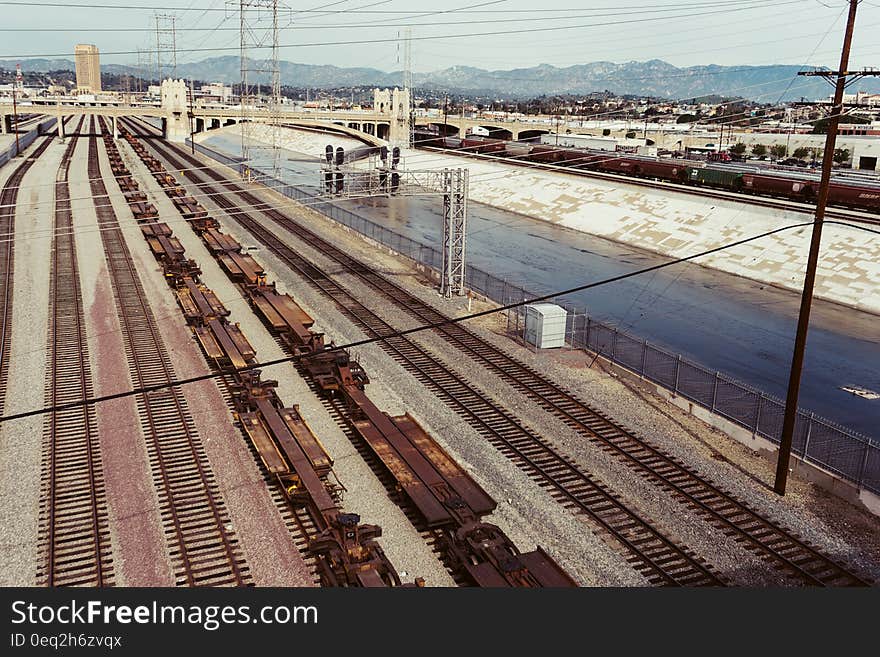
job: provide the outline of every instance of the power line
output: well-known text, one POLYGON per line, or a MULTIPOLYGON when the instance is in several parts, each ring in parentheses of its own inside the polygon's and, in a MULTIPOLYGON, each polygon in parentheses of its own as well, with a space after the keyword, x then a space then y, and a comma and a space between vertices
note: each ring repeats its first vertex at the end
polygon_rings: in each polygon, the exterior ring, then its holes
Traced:
MULTIPOLYGON (((528 304, 545 301, 602 286, 679 264, 731 248, 755 241, 784 231, 811 226, 813 222, 806 222, 782 227, 694 254, 663 263, 589 283, 486 310, 393 332, 388 335, 368 338, 328 348, 327 352, 346 350, 395 338, 401 337, 514 309, 528 304)), ((172 387, 176 387, 250 370, 307 359, 308 355, 303 356, 288 356, 258 363, 242 368, 230 369, 149 386, 137 388, 127 391, 37 409, 0 417, 2 423, 104 402, 154 392, 172 387)), ((866 229, 879 235, 880 231, 866 229)))
MULTIPOLYGON (((55 2, 23 1, 0 1, 0 5, 35 7, 50 7, 157 11, 226 12, 225 8, 199 8, 189 7, 185 9, 175 6, 151 6, 137 5, 55 2)), ((679 3, 664 5, 629 5, 609 6, 592 8, 596 11, 623 9, 654 9, 658 7, 669 7, 690 8, 704 6, 718 6, 734 4, 746 4, 755 0, 735 0, 731 2, 707 2, 679 3)), ((586 10, 582 8, 567 8, 507 9, 505 13, 554 13, 581 12, 586 10)), ((408 15, 412 14, 414 10, 362 10, 345 10, 345 13, 408 15)), ((295 10, 295 13, 309 14, 314 13, 326 13, 319 8, 295 10)), ((494 11, 485 10, 461 12, 466 13, 494 13, 494 11)), ((448 11, 461 11, 454 9, 448 11)))
MULTIPOLYGON (((407 25, 414 27, 454 26, 465 25, 530 22, 543 21, 564 21, 577 19, 627 15, 640 15, 681 10, 666 10, 626 12, 616 11, 606 14, 585 14, 570 16, 545 16, 518 18, 495 17, 490 19, 449 21, 433 21, 426 23, 412 23, 407 20, 407 25)), ((39 27, 31 28, 9 27, 0 27, 0 32, 151 32, 152 28, 116 27, 39 27)), ((281 31, 291 31, 321 29, 346 29, 396 27, 401 26, 400 19, 396 23, 378 23, 369 21, 356 23, 306 24, 286 27, 281 31)), ((457 10, 437 10, 439 11, 415 15, 415 18, 447 13, 453 13, 457 10)), ((186 28, 185 32, 214 31, 218 28, 186 28)), ((790 0, 778 4, 782 6, 792 4, 801 4, 805 0, 790 0)), ((492 2, 482 3, 473 6, 482 6, 504 2, 509 0, 495 0, 492 2)), ((238 31, 238 28, 230 27, 220 31, 238 31)), ((349 13, 346 9, 330 13, 349 13)), ((750 4, 756 0, 748 0, 750 4)))
MULTIPOLYGON (((441 35, 424 35, 412 38, 418 41, 451 39, 547 32, 581 29, 671 20, 711 15, 735 13, 757 8, 763 5, 750 5, 714 11, 699 12, 655 17, 582 24, 483 32, 456 33, 441 35)), ((298 48, 343 45, 355 45, 389 43, 397 43, 397 38, 383 38, 379 39, 360 39, 318 42, 312 42, 278 45, 282 48, 298 48)), ((65 57, 68 53, 30 54, 0 55, 0 58, 38 58, 65 57)), ((236 48, 192 48, 188 49, 180 49, 180 52, 217 52, 238 51, 236 48)), ((111 51, 102 53, 105 56, 134 54, 133 51, 111 51)), ((805 0, 789 0, 794 4, 803 2, 805 0)))

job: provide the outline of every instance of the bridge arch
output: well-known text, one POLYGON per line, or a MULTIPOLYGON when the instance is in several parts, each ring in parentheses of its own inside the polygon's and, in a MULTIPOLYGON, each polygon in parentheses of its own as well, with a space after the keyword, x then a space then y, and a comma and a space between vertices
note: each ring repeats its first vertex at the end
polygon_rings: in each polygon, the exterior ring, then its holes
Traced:
POLYGON ((520 141, 531 141, 536 142, 540 141, 540 136, 546 134, 550 134, 550 130, 534 129, 529 130, 523 130, 519 132, 518 139, 520 141))
POLYGON ((423 124, 429 127, 435 128, 441 136, 457 135, 460 131, 458 126, 450 123, 435 122, 423 124))
POLYGON ((512 131, 502 127, 490 125, 481 125, 479 127, 489 132, 488 137, 495 139, 513 140, 513 133, 512 131))

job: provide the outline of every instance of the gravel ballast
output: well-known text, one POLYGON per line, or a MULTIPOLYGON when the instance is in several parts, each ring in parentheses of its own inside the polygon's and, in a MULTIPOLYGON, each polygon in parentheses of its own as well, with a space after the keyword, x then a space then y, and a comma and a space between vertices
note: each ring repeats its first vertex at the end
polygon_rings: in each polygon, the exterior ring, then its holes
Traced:
MULTIPOLYGON (((190 412, 230 518, 228 529, 233 530, 255 583, 261 586, 309 586, 311 577, 296 550, 290 536, 270 497, 262 476, 246 446, 218 387, 219 379, 210 379, 182 387, 190 412)), ((165 279, 160 265, 155 259, 115 181, 109 179, 107 186, 128 246, 141 274, 141 280, 157 319, 163 341, 174 363, 177 378, 200 376, 210 371, 165 279)), ((122 139, 118 145, 130 170, 149 199, 160 210, 160 217, 173 218, 178 213, 149 173, 122 139)), ((101 149, 102 170, 110 171, 105 149, 101 149)), ((182 233, 185 226, 174 225, 175 233, 182 233)), ((189 258, 195 256, 187 249, 189 258)))
MULTIPOLYGON (((665 402, 589 364, 587 355, 574 352, 534 353, 497 334, 505 329, 503 321, 492 315, 471 328, 569 388, 580 397, 731 492, 749 506, 799 534, 833 558, 850 564, 860 574, 877 579, 877 520, 864 511, 829 495, 814 485, 802 481, 792 482, 789 495, 780 501, 763 482, 772 481, 771 464, 736 442, 665 402)), ((721 574, 736 584, 773 585, 787 583, 763 561, 741 548, 633 470, 597 449, 585 438, 559 426, 559 421, 517 394, 512 394, 509 386, 483 370, 462 365, 461 354, 434 335, 420 339, 486 391, 559 446, 561 450, 610 485, 631 504, 715 565, 721 574)), ((523 492, 536 487, 509 462, 488 445, 481 455, 474 444, 482 440, 444 407, 377 346, 359 347, 357 355, 373 379, 369 394, 389 412, 408 410, 500 501, 514 498, 503 491, 523 492), (507 488, 483 479, 502 478, 506 467, 514 484, 507 488)), ((335 244, 378 268, 409 290, 453 317, 467 312, 463 300, 441 300, 410 264, 371 244, 353 232, 270 191, 252 186, 262 197, 300 219, 335 244)), ((260 260, 287 284, 292 295, 313 315, 328 336, 343 342, 363 337, 337 310, 269 254, 260 252, 260 260)), ((640 578, 625 563, 615 579, 612 568, 591 568, 583 563, 596 561, 594 554, 603 554, 613 562, 619 556, 590 533, 595 545, 573 551, 578 577, 585 583, 617 583, 640 578), (602 582, 595 572, 600 571, 605 576, 602 582)), ((413 325, 412 319, 345 275, 341 281, 362 293, 361 298, 400 328, 413 325)), ((538 488, 547 499, 530 503, 519 528, 527 536, 560 536, 544 527, 532 532, 537 518, 560 507, 538 488)), ((272 223, 274 231, 305 254, 310 249, 272 223)), ((580 525, 576 540, 583 540, 584 525, 567 514, 568 520, 580 525)), ((256 243, 247 233, 237 235, 242 243, 256 243)), ((333 274, 341 268, 316 258, 333 274)), ((497 521, 519 543, 516 531, 497 521)), ((568 560, 561 553, 557 558, 569 568, 568 560)), ((478 301, 475 310, 490 306, 478 301)))
MULTIPOLYGON (((65 147, 53 142, 23 177, 16 204, 14 231, 15 244, 12 301, 12 321, 7 386, 4 414, 8 415, 44 407, 45 398, 49 287, 49 260, 52 246, 51 233, 54 220, 54 185, 45 183, 53 179, 65 147)), ((40 514, 42 436, 45 416, 35 416, 0 424, 0 522, 4 528, 0 543, 0 583, 4 586, 34 586, 40 552, 38 545, 38 526, 40 514)), ((15 159, 5 167, 11 173, 24 159, 15 159)), ((25 152, 29 156, 43 140, 39 139, 25 152)))

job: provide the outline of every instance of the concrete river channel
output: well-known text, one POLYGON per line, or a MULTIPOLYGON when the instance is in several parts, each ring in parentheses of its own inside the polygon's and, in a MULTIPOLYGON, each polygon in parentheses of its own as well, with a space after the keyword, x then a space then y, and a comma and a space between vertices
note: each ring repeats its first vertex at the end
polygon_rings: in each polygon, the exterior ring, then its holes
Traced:
MULTIPOLYGON (((565 300, 588 311, 589 315, 780 398, 785 397, 799 301, 797 294, 726 273, 687 263, 571 295, 565 300)), ((564 289, 663 262, 668 259, 611 241, 471 201, 468 206, 468 263, 537 293, 564 289)), ((801 407, 869 436, 880 440, 880 400, 856 395, 843 388, 857 388, 880 393, 880 317, 828 302, 814 302, 800 401, 801 407)), ((379 198, 339 201, 339 205, 409 238, 439 249, 442 233, 442 208, 439 199, 424 197, 379 198)), ((317 189, 319 161, 307 155, 284 151, 290 184, 317 189)), ((206 138, 204 145, 234 157, 241 151, 239 139, 231 134, 206 138)))

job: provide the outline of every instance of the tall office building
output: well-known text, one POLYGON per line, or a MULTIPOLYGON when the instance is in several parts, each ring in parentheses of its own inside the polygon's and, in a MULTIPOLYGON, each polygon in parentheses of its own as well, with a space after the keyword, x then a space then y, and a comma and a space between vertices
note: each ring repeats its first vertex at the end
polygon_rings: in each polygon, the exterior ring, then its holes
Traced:
POLYGON ((77 44, 75 47, 75 57, 76 79, 77 92, 92 93, 102 92, 100 71, 99 55, 97 46, 89 44, 77 44))

